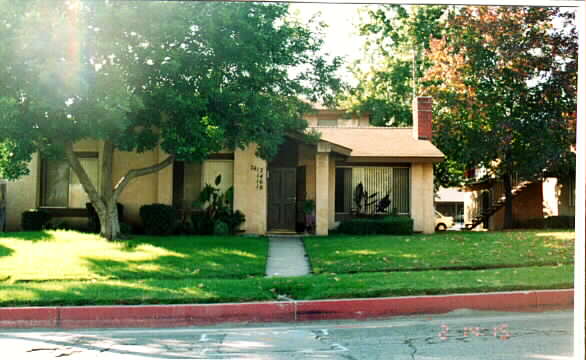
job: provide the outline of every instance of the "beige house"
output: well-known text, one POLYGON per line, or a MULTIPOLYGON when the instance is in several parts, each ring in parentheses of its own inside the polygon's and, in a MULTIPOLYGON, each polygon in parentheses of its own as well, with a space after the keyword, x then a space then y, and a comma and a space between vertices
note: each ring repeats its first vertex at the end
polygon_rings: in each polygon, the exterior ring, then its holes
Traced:
MULTIPOLYGON (((371 127, 367 117, 345 118, 343 111, 321 110, 307 117, 310 128, 322 133, 319 142, 310 144, 303 141, 301 137, 291 133, 273 160, 265 161, 255 155, 256 146, 252 145, 243 150, 227 151, 212 155, 201 164, 177 162, 159 172, 136 179, 124 191, 119 200, 124 206, 124 222, 139 223, 138 209, 144 204, 163 203, 188 211, 205 183, 212 183, 218 174, 223 174, 220 187, 224 190, 234 185, 234 207, 245 214, 246 220, 241 229, 247 233, 264 234, 271 232, 294 232, 304 226, 305 218, 302 207, 307 199, 315 202, 315 233, 325 236, 338 220, 351 216, 353 209, 353 193, 360 182, 372 197, 374 204, 388 194, 392 204, 386 210, 413 217, 415 231, 430 233, 434 231, 433 164, 442 160, 444 155, 431 143, 431 97, 419 97, 414 103, 414 126, 410 128, 371 127)), ((7 184, 6 214, 8 230, 18 230, 22 212, 31 208, 46 208, 55 215, 71 220, 85 221, 87 196, 65 162, 44 159, 34 156, 30 164, 30 175, 7 184)), ((114 152, 113 182, 117 180, 130 169, 147 166, 163 160, 166 155, 161 149, 144 153, 114 152)), ((75 149, 90 177, 98 182, 101 143, 88 141, 77 143, 75 149)), ((373 213, 377 210, 373 207, 364 211, 373 213)))

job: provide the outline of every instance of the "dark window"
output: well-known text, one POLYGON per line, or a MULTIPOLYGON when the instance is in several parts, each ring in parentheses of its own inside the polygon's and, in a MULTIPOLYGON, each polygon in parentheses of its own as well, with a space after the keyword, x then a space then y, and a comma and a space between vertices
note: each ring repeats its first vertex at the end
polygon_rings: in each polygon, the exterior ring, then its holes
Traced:
MULTIPOLYGON (((78 178, 71 170, 66 161, 60 160, 51 160, 47 159, 42 161, 42 189, 41 206, 51 207, 85 208, 87 202, 89 202, 89 198, 82 186, 78 178)), ((84 153, 78 155, 80 163, 87 173, 94 186, 98 187, 98 176, 99 170, 98 157, 98 153, 84 153)))

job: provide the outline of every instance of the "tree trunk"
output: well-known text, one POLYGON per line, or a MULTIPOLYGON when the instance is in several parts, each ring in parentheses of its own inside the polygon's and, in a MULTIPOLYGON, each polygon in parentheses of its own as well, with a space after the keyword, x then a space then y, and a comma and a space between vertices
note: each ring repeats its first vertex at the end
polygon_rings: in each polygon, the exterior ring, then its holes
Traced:
POLYGON ((117 202, 115 198, 111 198, 105 212, 102 212, 102 214, 98 213, 98 216, 100 220, 100 235, 105 238, 109 240, 114 240, 119 239, 121 234, 120 229, 119 217, 116 204, 117 202))
POLYGON ((505 196, 505 204, 504 225, 504 229, 511 229, 513 226, 513 202, 512 191, 511 174, 507 172, 503 177, 504 188, 505 196))
POLYGON ((166 159, 159 163, 145 168, 129 170, 112 189, 112 179, 113 153, 114 147, 111 142, 105 140, 102 152, 101 171, 102 177, 101 181, 102 187, 102 194, 99 193, 79 161, 79 160, 73 149, 73 144, 69 143, 65 144, 65 152, 66 158, 71 168, 79 179, 81 184, 88 195, 100 221, 100 235, 109 240, 115 240, 120 238, 120 225, 118 217, 117 205, 117 201, 124 188, 135 178, 157 172, 172 164, 175 158, 174 155, 169 155, 166 159))

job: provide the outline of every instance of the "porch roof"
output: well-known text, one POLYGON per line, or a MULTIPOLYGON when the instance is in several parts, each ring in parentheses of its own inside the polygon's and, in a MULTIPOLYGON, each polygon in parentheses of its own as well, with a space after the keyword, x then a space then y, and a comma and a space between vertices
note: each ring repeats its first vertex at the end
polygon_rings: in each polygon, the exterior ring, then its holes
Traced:
POLYGON ((398 158, 407 159, 411 158, 435 162, 439 162, 444 158, 444 154, 429 141, 425 140, 417 140, 412 135, 412 128, 367 127, 314 127, 314 129, 321 133, 321 140, 341 146, 352 150, 350 156, 354 158, 398 158))

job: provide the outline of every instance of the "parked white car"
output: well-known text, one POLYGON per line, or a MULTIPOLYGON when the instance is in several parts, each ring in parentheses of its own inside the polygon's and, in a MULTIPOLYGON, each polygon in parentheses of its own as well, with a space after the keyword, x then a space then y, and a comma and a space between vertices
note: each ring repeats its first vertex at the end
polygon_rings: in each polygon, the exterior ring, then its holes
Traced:
POLYGON ((454 219, 453 217, 445 216, 436 210, 435 211, 436 218, 435 221, 435 230, 438 231, 445 231, 449 228, 453 227, 454 225, 454 219))

